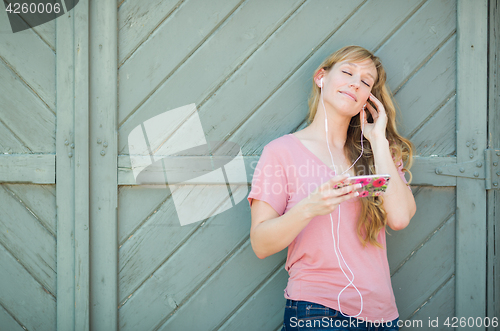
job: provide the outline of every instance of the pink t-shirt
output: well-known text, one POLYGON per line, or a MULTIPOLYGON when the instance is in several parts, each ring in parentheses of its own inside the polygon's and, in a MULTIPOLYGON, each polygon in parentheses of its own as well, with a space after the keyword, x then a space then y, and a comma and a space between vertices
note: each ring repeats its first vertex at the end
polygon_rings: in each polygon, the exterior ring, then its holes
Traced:
MULTIPOLYGON (((288 247, 287 263, 285 267, 289 274, 288 284, 285 290, 285 298, 294 300, 311 301, 338 310, 342 309, 342 313, 353 316, 359 314, 361 307, 361 299, 353 284, 342 291, 350 282, 339 267, 340 260, 345 273, 352 279, 348 266, 354 275, 353 283, 362 295, 363 309, 358 318, 370 321, 393 320, 399 316, 391 284, 389 267, 387 257, 385 228, 378 235, 378 241, 383 245, 383 249, 370 245, 363 247, 357 235, 357 222, 361 208, 360 198, 353 198, 340 204, 340 226, 337 234, 338 208, 330 215, 317 216, 301 231, 288 247), (332 220, 336 244, 341 248, 335 252, 332 234, 332 220), (340 309, 337 298, 340 291, 340 309)), ((247 198, 251 206, 252 199, 266 201, 280 216, 285 213, 319 186, 334 176, 334 172, 314 154, 293 134, 288 134, 272 141, 265 146, 254 173, 251 192, 247 198)), ((407 183, 402 170, 404 164, 400 163, 398 170, 402 179, 407 183)))

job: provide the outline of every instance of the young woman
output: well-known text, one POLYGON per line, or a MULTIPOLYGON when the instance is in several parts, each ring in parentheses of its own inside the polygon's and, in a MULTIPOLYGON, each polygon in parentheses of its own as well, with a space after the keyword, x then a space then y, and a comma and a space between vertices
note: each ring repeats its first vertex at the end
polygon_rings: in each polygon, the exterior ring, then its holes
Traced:
POLYGON ((288 247, 286 269, 290 275, 285 292, 286 303, 283 330, 375 330, 398 330, 398 313, 392 288, 386 250, 385 225, 395 230, 405 229, 416 210, 414 198, 404 175, 403 163, 410 169, 412 161, 412 143, 398 134, 396 127, 396 111, 386 84, 386 75, 379 59, 366 49, 356 46, 347 46, 330 55, 314 72, 312 93, 309 102, 308 126, 303 130, 277 138, 265 146, 255 171, 248 200, 251 206, 252 225, 250 234, 252 247, 257 256, 262 259, 288 247), (359 197, 358 185, 334 188, 349 176, 387 173, 391 176, 386 191, 382 196, 359 197))

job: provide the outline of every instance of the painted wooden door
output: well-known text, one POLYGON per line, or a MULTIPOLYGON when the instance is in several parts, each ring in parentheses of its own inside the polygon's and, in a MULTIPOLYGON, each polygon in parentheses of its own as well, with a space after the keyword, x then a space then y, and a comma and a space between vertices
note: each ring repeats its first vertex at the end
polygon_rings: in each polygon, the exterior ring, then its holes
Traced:
POLYGON ((331 0, 228 0, 144 1, 124 0, 117 3, 80 1, 72 13, 20 35, 2 34, 1 60, 0 175, 0 328, 38 330, 68 329, 125 330, 279 330, 283 321, 286 250, 260 261, 249 243, 250 211, 246 199, 255 166, 264 145, 275 138, 304 127, 312 72, 327 55, 346 44, 360 44, 380 56, 388 73, 388 81, 401 110, 401 132, 417 146, 412 185, 418 209, 408 228, 388 236, 388 253, 394 290, 401 319, 408 322, 408 331, 438 318, 442 330, 447 316, 484 317, 486 267, 484 182, 467 173, 459 177, 446 167, 467 161, 480 162, 486 143, 486 36, 481 24, 487 17, 486 1, 422 0, 335 1, 331 0), (224 185, 207 182, 164 186, 138 185, 135 171, 142 170, 131 153, 131 137, 138 133, 152 146, 147 133, 152 123, 170 135, 158 144, 184 152, 186 141, 200 135, 224 156, 220 141, 231 141, 240 148, 246 168, 244 180, 224 185), (194 104, 189 113, 175 123, 162 117, 170 111, 194 104), (181 226, 181 212, 200 219, 181 226), (176 199, 187 201, 182 212, 176 199))

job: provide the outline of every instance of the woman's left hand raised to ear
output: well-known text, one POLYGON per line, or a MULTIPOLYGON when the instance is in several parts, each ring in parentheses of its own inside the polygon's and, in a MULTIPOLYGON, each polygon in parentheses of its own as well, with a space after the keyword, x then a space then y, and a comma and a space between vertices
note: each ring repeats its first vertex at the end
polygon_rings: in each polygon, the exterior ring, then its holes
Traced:
POLYGON ((364 129, 363 133, 370 143, 374 143, 378 139, 385 139, 387 135, 385 135, 387 123, 387 117, 384 106, 381 101, 377 99, 374 95, 370 93, 369 100, 375 104, 376 108, 372 106, 369 102, 366 103, 366 107, 370 112, 373 119, 373 123, 368 123, 367 116, 364 116, 364 129))

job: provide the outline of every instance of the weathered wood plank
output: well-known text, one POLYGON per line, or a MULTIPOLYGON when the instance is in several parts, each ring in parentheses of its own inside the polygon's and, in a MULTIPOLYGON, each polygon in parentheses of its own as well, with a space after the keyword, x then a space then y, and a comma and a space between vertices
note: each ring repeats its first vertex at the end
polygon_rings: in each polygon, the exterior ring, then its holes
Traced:
POLYGON ((45 184, 55 184, 55 155, 51 154, 0 154, 0 182, 7 183, 22 183, 45 184))
MULTIPOLYGON (((324 41, 331 33, 339 28, 345 20, 356 12, 362 1, 343 1, 334 3, 327 1, 311 1, 306 3, 269 38, 241 67, 238 71, 227 80, 207 102, 200 107, 199 113, 208 141, 223 141, 238 128, 269 96, 271 91, 276 90, 283 82, 284 77, 289 76, 291 71, 296 70, 297 66, 310 56, 314 49, 324 41), (314 17, 314 24, 306 24, 312 17, 314 17)), ((276 128, 265 124, 266 128, 271 132, 276 128)), ((288 110, 284 110, 279 116, 283 119, 288 110)))
POLYGON ((415 133, 411 138, 412 143, 415 145, 415 154, 421 156, 428 156, 433 155, 448 156, 456 153, 456 127, 455 129, 456 120, 455 116, 456 112, 456 97, 453 96, 418 130, 415 133))
MULTIPOLYGON (((448 98, 455 94, 456 70, 456 38, 454 36, 449 39, 415 75, 400 89, 396 95, 396 100, 403 112, 401 120, 402 125, 400 131, 405 136, 411 136, 424 124, 425 124, 436 110, 445 103, 448 98)), ((444 123, 436 123, 440 130, 444 123)), ((453 113, 451 120, 456 119, 453 113)))
MULTIPOLYGON (((457 162, 478 161, 484 160, 484 150, 487 145, 487 45, 488 0, 479 0, 474 2, 459 0, 457 4, 457 69, 457 162)), ((486 247, 485 243, 487 239, 486 218, 486 194, 485 187, 481 181, 465 178, 457 178, 456 281, 456 313, 458 317, 483 317, 486 313, 486 247)), ((485 328, 472 328, 478 330, 485 328)))
MULTIPOLYGON (((145 43, 135 52, 133 56, 120 67, 119 74, 119 116, 118 123, 123 123, 124 119, 128 117, 131 112, 162 84, 163 80, 171 75, 176 68, 208 37, 219 24, 239 6, 242 0, 216 0, 208 2, 201 0, 187 0, 180 6, 170 18, 165 21, 145 43), (182 31, 182 38, 179 37, 179 31, 182 31)), ((181 86, 192 98, 196 96, 190 83, 181 86)), ((155 111, 168 111, 164 105, 155 111)), ((187 77, 189 82, 193 82, 193 76, 187 77)), ((208 59, 204 59, 204 65, 208 64, 208 59)), ((200 71, 195 75, 200 79, 200 71)), ((173 92, 167 89, 169 95, 173 92)))
MULTIPOLYGON (((490 24, 489 29, 489 82, 488 131, 488 146, 495 148, 500 147, 500 43, 500 0, 489 1, 489 20, 490 24)), ((496 190, 488 190, 487 195, 488 202, 487 204, 488 212, 487 216, 488 228, 488 256, 487 303, 487 316, 500 316, 500 239, 498 236, 500 229, 500 191, 496 190)), ((500 182, 500 176, 497 176, 497 182, 500 182)), ((493 326, 487 330, 494 331, 493 326)))
POLYGON ((2 244, 0 247, 0 280, 0 296, 2 303, 17 320, 28 330, 56 330, 56 302, 55 297, 48 293, 44 287, 38 282, 33 277, 5 248, 2 244))
MULTIPOLYGON (((265 2, 260 0, 247 2, 238 10, 193 54, 188 58, 184 64, 149 97, 148 101, 135 112, 120 128, 120 153, 124 154, 128 153, 127 136, 134 127, 144 121, 160 113, 194 102, 198 105, 211 96, 215 88, 223 83, 232 72, 247 58, 267 40, 270 34, 281 25, 303 0, 287 1, 281 1, 265 2), (234 36, 246 36, 243 38, 234 38, 234 36), (267 8, 263 13, 262 8, 267 8), (258 20, 259 24, 255 24, 258 20)), ((120 100, 120 113, 123 107, 129 107, 120 100)), ((162 59, 161 63, 168 63, 162 59)))
POLYGON ((184 2, 180 0, 144 0, 139 2, 135 1, 127 1, 122 4, 118 11, 118 27, 119 31, 118 48, 119 52, 118 57, 119 67, 123 64, 141 44, 147 40, 156 29, 161 29, 163 22, 168 19, 184 2))
MULTIPOLYGON (((192 236, 170 256, 131 296, 120 308, 120 330, 136 330, 140 328, 151 329, 166 319, 193 294, 193 291, 202 285, 205 279, 220 267, 231 253, 247 240, 250 227, 249 215, 250 209, 246 201, 242 201, 234 207, 207 220, 205 224, 197 229, 192 236)), ((241 190, 247 190, 243 186, 241 190)))
MULTIPOLYGON (((207 196, 211 196, 210 207, 210 212, 203 215, 205 219, 217 214, 231 206, 231 201, 228 197, 227 186, 205 186, 198 190, 194 186, 172 187, 173 194, 182 200, 183 195, 189 197, 189 202, 187 206, 174 202, 171 196, 120 248, 119 254, 120 288, 119 300, 123 301, 131 293, 146 279, 186 240, 201 226, 199 222, 185 226, 181 226, 179 218, 179 209, 188 208, 193 214, 193 218, 203 220, 197 217, 201 208, 192 208, 191 205, 200 206, 204 203, 206 204, 207 196), (158 251, 159 253, 152 256, 151 251, 158 251)), ((246 185, 238 190, 245 194, 246 185)), ((135 207, 136 201, 129 207, 135 207)))
POLYGON ((420 331, 424 329, 428 329, 444 331, 451 330, 444 323, 447 319, 456 316, 454 307, 455 295, 455 278, 453 277, 445 283, 446 284, 435 293, 424 306, 420 308, 412 318, 412 327, 399 328, 403 331, 411 330, 420 331), (422 321, 422 327, 418 327, 418 325, 413 323, 413 321, 422 321), (429 325, 429 321, 433 322, 431 326, 429 325), (434 325, 437 318, 437 326, 434 325))
POLYGON ((118 77, 117 46, 117 10, 116 3, 112 1, 89 1, 89 26, 91 27, 89 35, 89 60, 91 64, 89 68, 89 119, 89 157, 90 169, 95 169, 89 173, 89 224, 90 248, 89 256, 90 266, 90 297, 92 301, 90 305, 90 330, 118 330, 118 277, 117 268, 118 264, 117 195, 117 113, 118 109, 117 84, 118 77))
POLYGON ((19 260, 35 279, 47 289, 51 293, 55 295, 56 291, 56 240, 46 228, 20 203, 11 194, 3 185, 0 189, 0 226, 2 229, 0 232, 0 243, 19 260))
POLYGON ((279 253, 273 255, 263 260, 257 258, 254 253, 250 244, 250 240, 247 240, 240 250, 234 253, 220 269, 216 271, 191 298, 178 309, 164 324, 160 326, 159 330, 194 330, 211 329, 223 321, 226 315, 247 296, 249 295, 256 286, 269 277, 269 275, 277 266, 281 266, 286 257, 285 250, 279 253), (196 311, 197 318, 192 318, 193 311, 196 311))
POLYGON ((455 219, 451 218, 440 230, 431 237, 427 243, 414 254, 396 274, 392 276, 392 284, 401 319, 406 319, 447 279, 452 275, 455 270, 455 239, 455 219))
POLYGON ((0 118, 0 154, 25 154, 29 153, 29 148, 25 147, 21 142, 11 130, 2 123, 0 118))
POLYGON ((170 189, 152 189, 151 187, 135 186, 120 186, 118 189, 118 220, 119 224, 118 229, 118 241, 120 246, 131 236, 133 232, 137 231, 138 227, 161 208, 170 194, 170 189))
MULTIPOLYGON (((38 26, 35 31, 30 28, 14 34, 11 29, 8 18, 5 12, 1 21, 0 19, 0 54, 0 62, 8 64, 23 83, 23 87, 25 88, 42 103, 53 112, 55 112, 55 63, 54 40, 55 35, 53 31, 50 27, 43 27, 47 25, 55 26, 54 21, 38 26), (46 30, 48 34, 42 36, 38 34, 46 30)), ((10 16, 17 22, 14 24, 27 24, 17 15, 10 16)), ((9 97, 15 96, 4 92, 7 91, 2 87, 3 94, 9 97)), ((33 120, 33 117, 29 116, 24 118, 33 120)), ((14 101, 20 101, 25 99, 17 99, 14 101)), ((2 106, 8 104, 1 102, 2 106)), ((2 73, 0 77, 4 78, 2 73)))
MULTIPOLYGON (((89 49, 89 28, 90 24, 89 9, 89 0, 79 0, 72 13, 74 18, 74 45, 78 48, 74 52, 74 95, 74 139, 75 144, 74 159, 74 198, 76 202, 74 210, 74 252, 75 268, 74 272, 75 310, 74 330, 81 330, 88 331, 90 327, 90 248, 90 238, 89 234, 90 220, 89 176, 90 172, 89 151, 90 140, 89 133, 89 76, 90 60, 88 51, 79 51, 89 49)), ((98 172, 102 169, 93 169, 98 172)), ((116 238, 116 232, 113 237, 116 238)))
MULTIPOLYGON (((33 153, 55 153, 55 115, 39 97, 16 75, 12 71, 3 61, 0 61, 0 89, 2 92, 0 95, 0 103, 2 106, 2 113, 1 120, 17 137, 22 145, 26 147, 33 153)), ((38 64, 38 66, 46 67, 44 65, 38 64)))
POLYGON ((242 330, 271 330, 277 325, 283 322, 284 308, 286 301, 283 294, 289 276, 283 264, 277 272, 270 276, 264 285, 260 288, 249 298, 238 309, 220 328, 221 331, 242 330))
POLYGON ((456 0, 437 0, 435 1, 428 1, 391 37, 390 41, 381 47, 376 53, 383 61, 386 72, 394 72, 388 79, 388 83, 392 91, 397 90, 405 81, 426 59, 434 51, 456 30, 456 0))
POLYGON ((16 194, 22 202, 46 229, 56 238, 56 208, 55 189, 55 185, 35 185, 13 184, 4 184, 8 189, 16 194))
POLYGON ((9 312, 8 312, 3 308, 1 304, 0 305, 0 324, 5 330, 20 331, 24 331, 23 327, 11 316, 9 312))
MULTIPOLYGON (((307 100, 310 92, 311 78, 315 69, 327 56, 340 47, 351 44, 355 39, 357 44, 370 49, 375 49, 393 33, 394 26, 398 26, 420 5, 421 1, 404 1, 386 0, 382 1, 369 1, 362 6, 330 37, 324 42, 319 43, 320 47, 316 50, 313 49, 309 55, 305 56, 307 60, 296 69, 292 69, 284 74, 276 85, 270 89, 267 95, 260 102, 264 101, 235 131, 230 137, 231 141, 238 143, 246 155, 260 153, 264 145, 273 139, 293 131, 307 116, 308 109, 307 100), (370 25, 359 24, 370 20, 370 25)), ((247 117, 254 109, 247 109, 247 117)), ((388 75, 394 74, 388 71, 388 75)))
POLYGON ((391 273, 416 251, 420 245, 454 213, 456 207, 455 194, 455 189, 449 188, 422 187, 419 191, 415 198, 417 205, 417 211, 407 228, 401 231, 393 231, 388 229, 390 235, 387 236, 387 252, 391 273))

